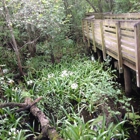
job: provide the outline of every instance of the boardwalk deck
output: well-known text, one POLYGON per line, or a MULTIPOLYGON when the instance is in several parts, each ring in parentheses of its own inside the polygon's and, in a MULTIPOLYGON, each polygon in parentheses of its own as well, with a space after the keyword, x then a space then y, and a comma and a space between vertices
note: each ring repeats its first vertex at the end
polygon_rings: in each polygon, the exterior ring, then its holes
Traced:
POLYGON ((123 73, 125 65, 126 66, 136 72, 137 86, 138 87, 140 87, 140 36, 140 14, 139 14, 133 13, 135 14, 123 14, 113 15, 109 14, 109 15, 104 14, 100 15, 96 14, 86 18, 82 20, 83 36, 83 37, 87 39, 89 47, 91 43, 92 44, 94 52, 98 49, 102 50, 103 57, 105 60, 107 54, 109 55, 118 61, 119 73, 123 73))

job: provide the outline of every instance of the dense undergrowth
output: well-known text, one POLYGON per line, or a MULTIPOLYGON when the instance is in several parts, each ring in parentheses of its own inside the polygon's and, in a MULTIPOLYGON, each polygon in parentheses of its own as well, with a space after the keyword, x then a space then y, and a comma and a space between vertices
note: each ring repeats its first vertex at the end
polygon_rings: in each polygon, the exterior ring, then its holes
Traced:
MULTIPOLYGON (((25 63, 27 70, 27 75, 22 79, 13 79, 16 81, 13 81, 12 72, 14 73, 11 68, 5 63, 11 63, 8 61, 1 61, 1 65, 5 65, 3 69, 8 69, 6 74, 0 77, 1 90, 0 91, 1 98, 0 101, 1 103, 8 102, 23 102, 25 96, 30 96, 33 100, 40 96, 43 96, 43 100, 38 103, 38 107, 44 112, 49 119, 51 123, 65 140, 116 140, 120 139, 123 140, 127 139, 128 135, 128 131, 124 128, 124 124, 126 121, 126 112, 129 112, 130 106, 129 101, 130 99, 125 97, 121 92, 121 87, 115 80, 116 77, 113 71, 109 67, 105 67, 108 65, 107 61, 101 64, 97 61, 92 61, 85 55, 82 46, 75 45, 67 47, 69 48, 64 47, 61 52, 57 51, 54 55, 57 61, 60 55, 59 60, 53 65, 50 60, 50 56, 46 54, 37 55, 28 59, 25 63)), ((0 140, 20 140, 31 139, 37 136, 40 131, 38 122, 34 120, 35 121, 30 121, 30 114, 26 112, 14 113, 15 109, 5 108, 0 110, 1 117, 0 122, 0 140), (8 117, 3 117, 4 114, 8 114, 8 117)), ((38 49, 38 54, 40 54, 40 51, 46 51, 38 49)))

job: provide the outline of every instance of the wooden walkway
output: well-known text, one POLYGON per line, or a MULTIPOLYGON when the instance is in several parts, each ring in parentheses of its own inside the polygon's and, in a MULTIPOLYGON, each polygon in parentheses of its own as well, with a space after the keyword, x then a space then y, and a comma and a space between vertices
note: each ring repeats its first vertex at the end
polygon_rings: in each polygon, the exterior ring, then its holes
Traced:
MULTIPOLYGON (((87 42, 89 48, 92 44, 92 47, 95 53, 98 49, 102 51, 103 57, 105 59, 107 54, 108 55, 114 58, 118 63, 119 74, 125 72, 125 67, 127 67, 130 69, 134 70, 136 73, 137 87, 140 87, 140 14, 134 13, 132 14, 119 14, 115 15, 109 14, 94 14, 85 18, 82 22, 83 34, 83 39, 88 41, 87 42)), ((127 71, 125 75, 129 76, 127 71)), ((127 77, 129 78, 126 77, 127 80, 125 82, 129 79, 131 78, 127 77)))

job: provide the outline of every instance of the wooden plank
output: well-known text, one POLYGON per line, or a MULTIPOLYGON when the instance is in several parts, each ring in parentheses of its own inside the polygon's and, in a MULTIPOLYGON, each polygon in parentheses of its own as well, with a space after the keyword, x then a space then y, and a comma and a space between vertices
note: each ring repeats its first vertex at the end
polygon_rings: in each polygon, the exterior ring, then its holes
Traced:
POLYGON ((127 13, 129 14, 125 13, 127 14, 120 14, 106 15, 103 17, 106 19, 138 19, 136 20, 140 19, 140 14, 138 13, 127 13))
POLYGON ((112 42, 106 39, 105 42, 105 44, 111 47, 112 48, 117 48, 117 43, 116 42, 112 42))
POLYGON ((103 26, 103 30, 106 31, 116 32, 116 29, 111 27, 103 26))
POLYGON ((110 56, 117 60, 118 59, 116 54, 111 52, 112 51, 106 50, 106 53, 110 56))
POLYGON ((99 24, 95 24, 94 22, 94 27, 99 28, 101 26, 99 24))
POLYGON ((127 59, 133 62, 135 62, 135 58, 129 55, 125 52, 124 51, 120 51, 122 52, 122 57, 125 59, 127 59))
POLYGON ((94 26, 95 31, 96 30, 99 30, 100 28, 100 26, 94 26))
POLYGON ((103 22, 103 26, 110 26, 115 27, 115 25, 116 21, 110 20, 104 20, 103 22))
POLYGON ((101 39, 96 37, 95 36, 95 41, 99 43, 100 45, 101 43, 101 39))
POLYGON ((137 22, 129 21, 120 21, 120 28, 128 29, 133 30, 134 30, 134 26, 136 23, 137 22))
POLYGON ((103 21, 101 19, 99 20, 96 19, 94 22, 94 23, 99 24, 100 24, 100 21, 103 21))
POLYGON ((134 37, 134 31, 122 30, 121 31, 121 35, 125 35, 134 37))
POLYGON ((101 31, 98 29, 94 29, 94 32, 97 34, 101 34, 101 31))
POLYGON ((95 53, 97 51, 96 46, 95 39, 94 26, 93 22, 91 22, 92 30, 93 42, 93 49, 95 53))
POLYGON ((95 24, 94 22, 94 27, 99 28, 100 28, 100 24, 95 24))
POLYGON ((96 43, 99 43, 97 44, 101 45, 101 40, 97 39, 95 39, 96 43))
POLYGON ((103 58, 105 61, 106 57, 106 53, 104 41, 103 26, 103 22, 101 20, 100 24, 101 36, 102 49, 103 53, 103 58))
POLYGON ((101 32, 94 32, 95 36, 95 37, 100 38, 101 38, 101 32))
POLYGON ((131 42, 121 39, 121 45, 126 46, 132 49, 135 48, 135 43, 131 42))
POLYGON ((136 64, 136 72, 137 86, 140 87, 140 23, 136 25, 135 25, 134 29, 135 33, 135 50, 136 64))
POLYGON ((117 55, 117 48, 111 47, 107 44, 105 44, 105 46, 107 50, 111 50, 111 51, 116 53, 117 55))
POLYGON ((121 41, 124 40, 122 41, 134 42, 135 42, 135 39, 133 38, 128 37, 124 36, 121 36, 121 41))
POLYGON ((89 27, 89 31, 92 31, 92 29, 93 28, 89 27))
POLYGON ((124 59, 123 60, 123 64, 127 66, 133 70, 135 71, 136 69, 135 63, 131 63, 128 61, 124 59))
POLYGON ((133 49, 123 45, 121 45, 121 49, 122 51, 127 53, 129 55, 134 57, 135 59, 135 49, 133 49))
POLYGON ((123 73, 122 60, 121 47, 121 43, 120 38, 121 40, 120 26, 120 22, 119 22, 117 23, 116 24, 116 31, 117 45, 117 49, 118 59, 119 73, 123 73))
POLYGON ((95 38, 99 38, 101 41, 101 34, 97 33, 95 33, 95 38))
POLYGON ((106 36, 110 36, 111 37, 116 38, 116 34, 114 33, 104 31, 104 35, 106 36))
POLYGON ((117 39, 109 36, 104 36, 105 40, 107 40, 111 42, 117 43, 117 39))
POLYGON ((89 33, 89 39, 93 40, 93 38, 92 33, 89 33))
POLYGON ((95 38, 99 38, 101 41, 101 34, 97 34, 96 32, 95 37, 95 38))
POLYGON ((94 20, 94 24, 97 25, 101 24, 100 23, 100 21, 94 20))

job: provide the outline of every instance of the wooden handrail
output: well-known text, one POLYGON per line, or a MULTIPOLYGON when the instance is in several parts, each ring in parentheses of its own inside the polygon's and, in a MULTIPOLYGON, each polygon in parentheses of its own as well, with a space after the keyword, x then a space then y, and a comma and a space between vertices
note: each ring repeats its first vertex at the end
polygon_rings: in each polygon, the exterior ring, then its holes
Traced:
POLYGON ((140 19, 140 14, 136 15, 137 14, 129 14, 123 15, 125 14, 119 15, 106 15, 104 17, 110 16, 110 19, 96 19, 96 15, 94 20, 90 18, 86 18, 82 23, 83 23, 83 33, 86 37, 88 41, 88 46, 90 46, 90 44, 93 44, 93 49, 95 53, 98 47, 103 53, 103 58, 106 59, 106 54, 110 55, 112 57, 118 61, 119 73, 123 73, 123 65, 125 65, 131 69, 136 70, 137 86, 140 87, 140 20, 131 20, 133 19, 140 19), (116 17, 121 18, 125 16, 126 20, 113 20, 112 17, 116 17), (129 21, 128 19, 132 18, 129 21), (95 45, 98 44, 100 45, 95 45))

